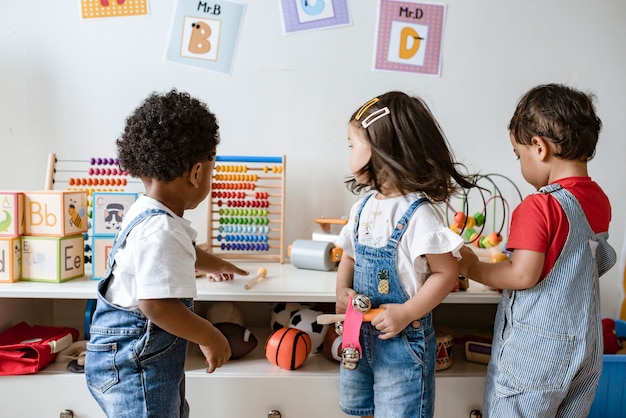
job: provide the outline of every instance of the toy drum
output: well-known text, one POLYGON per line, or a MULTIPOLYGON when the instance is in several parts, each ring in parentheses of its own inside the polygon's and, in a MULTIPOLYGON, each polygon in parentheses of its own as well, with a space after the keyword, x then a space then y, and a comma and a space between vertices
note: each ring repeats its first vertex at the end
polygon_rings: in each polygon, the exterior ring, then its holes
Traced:
POLYGON ((435 332, 436 334, 436 348, 437 352, 436 361, 436 371, 443 370, 449 368, 453 365, 453 351, 454 341, 452 333, 448 328, 436 328, 435 332))

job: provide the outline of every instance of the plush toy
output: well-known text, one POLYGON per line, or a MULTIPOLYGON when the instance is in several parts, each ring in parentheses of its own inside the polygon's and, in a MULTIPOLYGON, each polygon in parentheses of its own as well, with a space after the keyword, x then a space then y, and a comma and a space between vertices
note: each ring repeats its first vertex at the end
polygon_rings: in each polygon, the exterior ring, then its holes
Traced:
POLYGON ((604 354, 613 354, 617 353, 621 349, 621 345, 616 333, 615 328, 615 320, 608 318, 604 318, 602 321, 603 338, 604 350, 604 354))

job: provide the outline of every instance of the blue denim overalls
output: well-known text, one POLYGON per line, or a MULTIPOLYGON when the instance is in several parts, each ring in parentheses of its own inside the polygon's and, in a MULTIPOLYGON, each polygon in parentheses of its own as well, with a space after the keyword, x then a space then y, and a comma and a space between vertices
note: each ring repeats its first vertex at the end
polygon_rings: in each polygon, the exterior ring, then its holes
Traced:
MULTIPOLYGON (((165 210, 151 209, 143 212, 133 219, 126 228, 116 236, 108 261, 108 268, 105 277, 98 285, 98 299, 90 330, 91 336, 87 349, 85 364, 85 371, 89 390, 109 418, 119 418, 159 417, 168 418, 189 416, 189 407, 185 399, 185 386, 184 365, 187 347, 187 341, 162 330, 145 317, 140 311, 121 308, 110 303, 104 298, 114 263, 114 258, 118 249, 125 241, 131 229, 151 215, 169 215, 165 210)), ((181 299, 188 308, 193 309, 193 299, 181 299)))
MULTIPOLYGON (((369 323, 362 323, 360 343, 362 350, 362 357, 354 370, 340 369, 340 407, 345 413, 362 416, 374 415, 378 418, 391 418, 432 417, 434 405, 434 382, 436 347, 436 338, 432 324, 432 314, 429 313, 422 318, 413 322, 399 334, 388 340, 382 340, 377 337, 382 334, 369 323)), ((384 303, 403 303, 410 298, 401 285, 397 270, 397 246, 415 210, 429 200, 422 198, 412 203, 397 225, 385 247, 376 248, 363 245, 358 243, 358 230, 360 214, 370 196, 364 200, 357 213, 354 227, 355 243, 355 259, 353 288, 357 293, 366 295, 371 298, 373 309, 384 303)))
POLYGON ((608 233, 594 234, 579 203, 571 193, 556 183, 539 189, 539 193, 550 193, 559 203, 567 216, 570 231, 563 249, 547 277, 529 290, 504 291, 496 316, 492 354, 486 382, 484 414, 485 418, 518 417, 558 417, 567 418, 586 417, 593 401, 602 366, 601 316, 599 302, 599 277, 615 263, 616 253, 607 241, 608 233))

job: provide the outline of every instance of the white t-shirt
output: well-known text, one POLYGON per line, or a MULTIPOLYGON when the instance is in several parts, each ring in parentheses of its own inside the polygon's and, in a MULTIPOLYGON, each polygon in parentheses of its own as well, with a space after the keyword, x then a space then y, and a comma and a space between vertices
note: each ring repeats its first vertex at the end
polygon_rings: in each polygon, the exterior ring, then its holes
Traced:
POLYGON ((193 298, 197 296, 195 271, 196 253, 193 243, 198 234, 191 226, 191 222, 174 214, 171 210, 156 200, 144 195, 135 202, 124 216, 121 228, 122 231, 129 222, 147 209, 159 209, 167 211, 173 216, 156 215, 146 218, 132 229, 125 242, 116 252, 112 278, 105 299, 118 306, 130 309, 138 309, 138 299, 193 298))
MULTIPOLYGON (((425 203, 418 208, 409 221, 407 229, 399 242, 397 262, 398 271, 402 285, 409 297, 415 295, 431 272, 424 254, 440 254, 451 252, 459 261, 461 257, 459 251, 464 243, 463 239, 444 224, 443 217, 434 204, 425 203)), ((426 195, 420 193, 412 193, 405 196, 380 200, 375 195, 370 198, 361 212, 359 224, 359 243, 373 247, 385 247, 391 235, 397 224, 413 202, 426 195)), ((354 237, 353 230, 357 212, 364 198, 352 206, 348 223, 343 227, 335 244, 343 249, 344 253, 354 258, 354 237)))

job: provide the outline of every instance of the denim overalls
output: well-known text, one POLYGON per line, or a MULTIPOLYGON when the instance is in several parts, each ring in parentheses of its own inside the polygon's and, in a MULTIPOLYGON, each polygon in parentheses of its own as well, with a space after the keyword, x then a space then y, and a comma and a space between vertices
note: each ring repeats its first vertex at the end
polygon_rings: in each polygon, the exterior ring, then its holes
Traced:
MULTIPOLYGON (((362 357, 354 370, 340 369, 340 407, 345 413, 363 416, 374 415, 378 418, 406 418, 417 417, 424 418, 433 416, 435 359, 436 355, 436 338, 432 324, 431 312, 422 318, 413 322, 399 334, 388 340, 382 340, 377 337, 382 333, 369 323, 362 323, 360 342, 362 350, 362 357)), ((366 295, 371 298, 373 309, 384 303, 403 303, 410 298, 401 285, 397 270, 397 246, 415 210, 428 199, 422 198, 412 203, 397 225, 385 247, 376 248, 363 245, 358 243, 358 230, 360 214, 370 196, 364 200, 357 213, 354 227, 355 241, 355 259, 353 288, 357 293, 366 295)))
MULTIPOLYGON (((159 215, 170 215, 161 209, 150 209, 141 213, 116 237, 108 261, 108 268, 105 277, 98 285, 98 299, 90 330, 91 336, 87 349, 85 371, 89 390, 109 418, 165 417, 189 417, 189 407, 185 399, 185 386, 184 365, 187 347, 187 341, 162 330, 145 317, 140 311, 121 308, 110 303, 104 298, 114 263, 114 258, 118 249, 125 241, 132 228, 150 216, 159 215)), ((193 309, 193 299, 181 299, 189 309, 193 309)))
POLYGON ((556 183, 539 189, 539 193, 549 193, 559 202, 567 217, 570 229, 564 248, 546 278, 530 289, 504 292, 497 311, 491 360, 488 369, 484 406, 485 418, 518 417, 558 417, 567 418, 586 417, 593 401, 602 366, 601 316, 599 302, 599 277, 616 262, 615 251, 607 242, 608 233, 594 234, 579 203, 571 193, 556 183))

